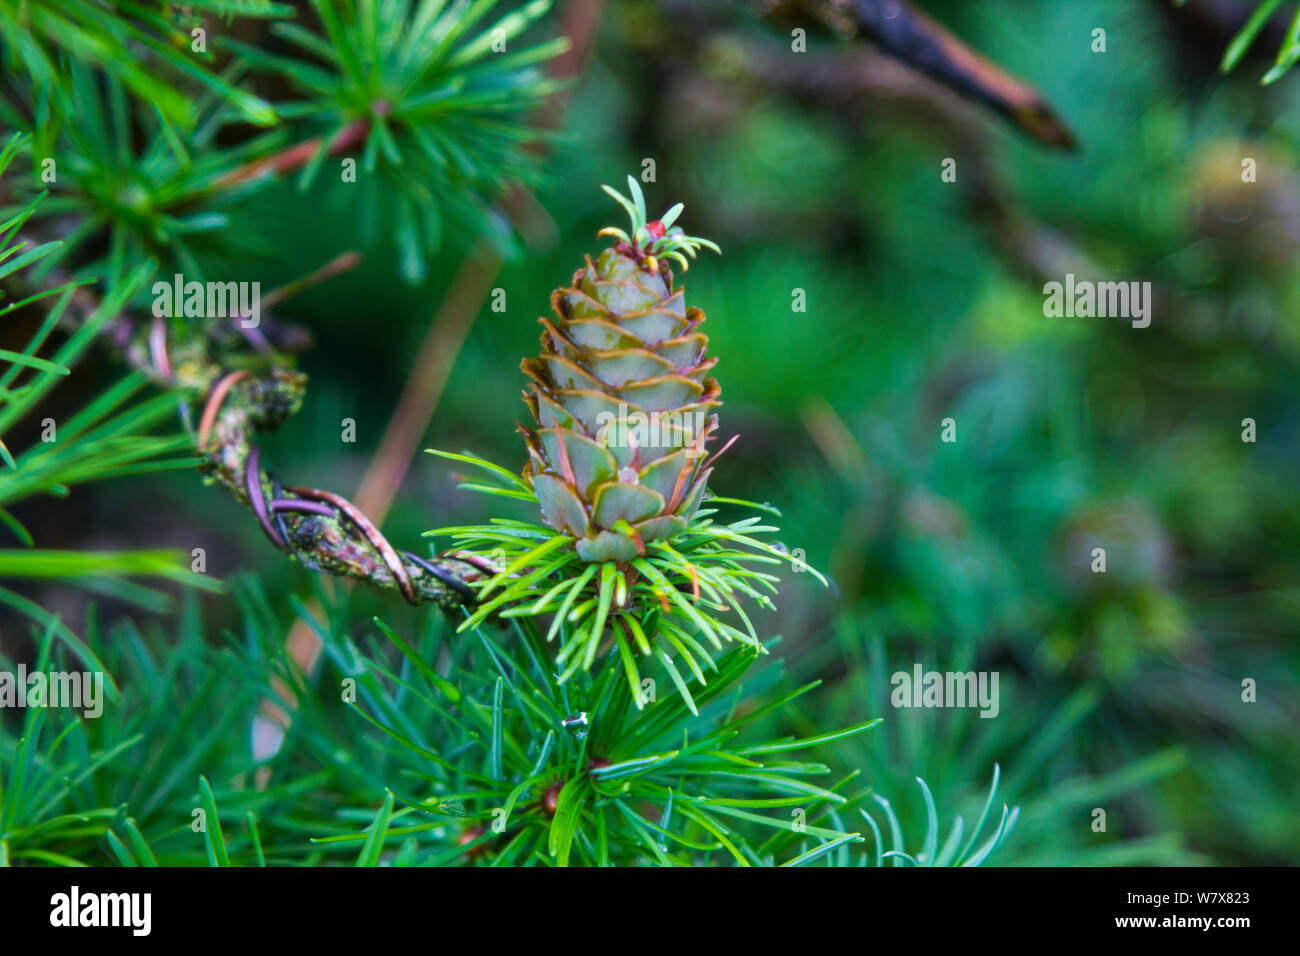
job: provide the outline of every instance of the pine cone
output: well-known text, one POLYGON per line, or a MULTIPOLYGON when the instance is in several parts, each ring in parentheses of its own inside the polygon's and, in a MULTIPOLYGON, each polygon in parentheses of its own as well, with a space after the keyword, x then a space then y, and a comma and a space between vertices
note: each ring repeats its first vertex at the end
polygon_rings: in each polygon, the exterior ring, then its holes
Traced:
POLYGON ((647 222, 639 186, 630 176, 631 201, 604 186, 629 212, 633 226, 631 235, 614 228, 600 230, 618 241, 575 273, 572 285, 552 293, 553 319, 542 318, 541 356, 521 364, 532 383, 525 396, 537 428, 522 428, 531 458, 523 474, 531 482, 547 525, 576 538, 578 555, 590 562, 627 561, 645 553, 645 543, 679 534, 702 502, 710 470, 705 464, 706 447, 717 427, 718 383, 707 375, 717 361, 707 356, 703 311, 685 306, 684 289, 675 288, 668 258, 685 267, 699 246, 718 247, 670 228, 683 207, 676 206, 660 220, 647 222))

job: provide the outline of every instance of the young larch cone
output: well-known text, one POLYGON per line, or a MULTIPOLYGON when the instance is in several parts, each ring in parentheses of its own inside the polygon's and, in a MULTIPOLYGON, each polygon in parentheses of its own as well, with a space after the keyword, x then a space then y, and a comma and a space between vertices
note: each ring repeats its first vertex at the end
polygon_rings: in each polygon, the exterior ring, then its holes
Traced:
POLYGON ((571 286, 552 293, 553 318, 542 318, 541 356, 521 364, 531 382, 524 396, 537 427, 523 429, 531 460, 523 473, 531 482, 547 525, 575 537, 578 554, 588 562, 629 561, 645 553, 646 543, 679 534, 700 505, 711 469, 705 465, 706 446, 717 427, 718 385, 708 374, 717 360, 707 356, 703 311, 685 306, 684 289, 675 288, 668 258, 687 266, 684 253, 693 257, 698 246, 718 247, 670 227, 681 210, 680 204, 659 220, 646 222, 644 202, 635 180, 629 177, 632 201, 605 187, 630 212, 633 228, 631 234, 612 228, 600 231, 618 241, 575 273, 571 286))

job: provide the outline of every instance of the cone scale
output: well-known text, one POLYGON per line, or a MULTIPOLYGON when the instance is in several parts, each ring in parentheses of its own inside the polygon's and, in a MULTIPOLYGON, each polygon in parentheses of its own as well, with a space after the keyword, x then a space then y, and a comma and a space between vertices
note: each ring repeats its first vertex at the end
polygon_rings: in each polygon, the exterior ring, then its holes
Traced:
POLYGON ((546 525, 574 537, 578 555, 589 562, 626 562, 645 554, 646 543, 680 534, 702 502, 710 472, 706 462, 707 446, 716 430, 720 388, 709 374, 717 360, 708 356, 703 311, 685 305, 685 289, 675 286, 669 258, 686 267, 685 253, 694 256, 697 246, 717 247, 667 228, 681 210, 677 206, 661 219, 647 223, 639 187, 629 176, 632 202, 607 189, 631 214, 633 231, 601 230, 618 240, 575 273, 570 287, 555 290, 551 301, 553 316, 541 318, 541 354, 521 364, 530 381, 524 395, 534 423, 522 428, 530 457, 523 476, 532 484, 546 525))

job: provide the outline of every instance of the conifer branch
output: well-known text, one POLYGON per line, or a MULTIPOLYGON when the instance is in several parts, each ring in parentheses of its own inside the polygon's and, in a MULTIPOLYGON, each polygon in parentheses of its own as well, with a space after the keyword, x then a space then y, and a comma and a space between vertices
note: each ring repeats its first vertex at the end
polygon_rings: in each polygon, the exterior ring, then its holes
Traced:
MULTIPOLYGON (((283 365, 282 346, 295 351, 303 342, 298 330, 263 316, 258 331, 264 333, 262 353, 222 357, 224 341, 240 323, 210 327, 200 340, 169 341, 165 325, 124 314, 108 325, 105 338, 131 367, 142 372, 160 387, 189 395, 198 411, 196 443, 203 460, 199 468, 209 482, 220 485, 254 514, 271 544, 314 571, 353 578, 380 589, 398 591, 411 604, 432 603, 449 610, 472 602, 470 583, 484 576, 477 566, 455 556, 430 558, 395 549, 364 514, 342 496, 314 488, 282 485, 279 476, 263 467, 256 436, 276 429, 298 411, 305 396, 307 375, 283 365)), ((360 260, 355 254, 348 254, 268 298, 277 301, 360 260)), ((99 308, 97 296, 82 286, 74 292, 69 315, 75 325, 99 308)))

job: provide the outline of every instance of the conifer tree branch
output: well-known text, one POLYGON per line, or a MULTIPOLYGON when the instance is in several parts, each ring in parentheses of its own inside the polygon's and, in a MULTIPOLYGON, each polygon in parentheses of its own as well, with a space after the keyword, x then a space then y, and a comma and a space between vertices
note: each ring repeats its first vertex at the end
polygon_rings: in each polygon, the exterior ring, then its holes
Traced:
MULTIPOLYGON (((299 410, 305 394, 307 375, 283 365, 280 347, 300 345, 296 330, 263 317, 258 331, 263 333, 263 356, 243 354, 234 359, 240 367, 223 364, 211 339, 230 332, 219 325, 200 341, 169 342, 165 325, 122 314, 107 328, 105 336, 130 366, 144 373, 160 387, 193 396, 198 412, 196 442, 204 462, 199 466, 207 481, 220 485, 254 514, 271 543, 312 570, 356 579, 381 589, 398 591, 411 604, 432 603, 450 611, 474 600, 469 583, 483 576, 478 566, 456 557, 427 558, 394 548, 363 513, 342 496, 313 488, 281 485, 279 477, 262 466, 256 435, 274 430, 299 410)), ((70 318, 77 324, 99 308, 98 297, 82 286, 74 293, 70 318)), ((355 255, 347 254, 290 287, 293 293, 360 260, 355 255)))

